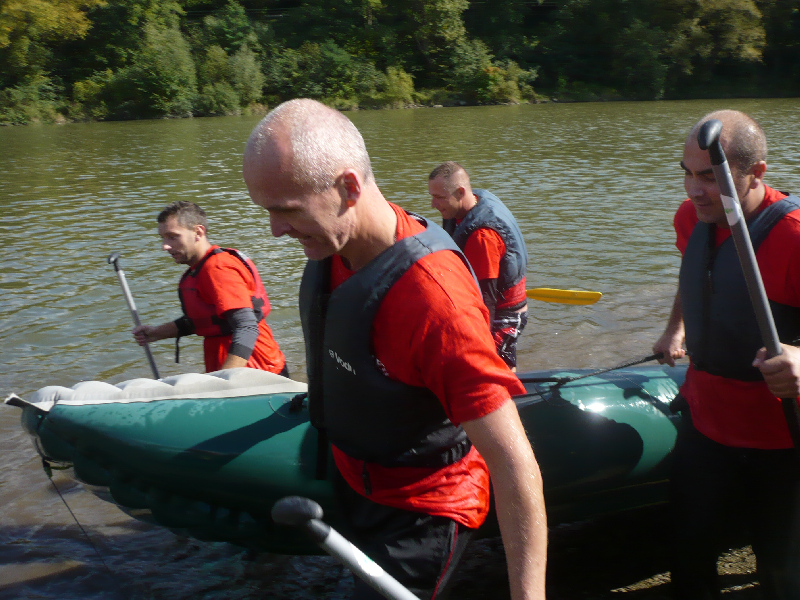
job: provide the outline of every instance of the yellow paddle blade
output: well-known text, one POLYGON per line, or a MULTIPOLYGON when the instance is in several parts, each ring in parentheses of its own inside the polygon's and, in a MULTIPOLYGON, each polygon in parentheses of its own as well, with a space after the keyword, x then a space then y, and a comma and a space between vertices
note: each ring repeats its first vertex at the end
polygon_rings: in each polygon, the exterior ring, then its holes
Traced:
POLYGON ((602 292, 567 290, 548 288, 534 288, 526 290, 527 297, 533 299, 547 302, 577 305, 587 305, 596 303, 602 296, 602 292))

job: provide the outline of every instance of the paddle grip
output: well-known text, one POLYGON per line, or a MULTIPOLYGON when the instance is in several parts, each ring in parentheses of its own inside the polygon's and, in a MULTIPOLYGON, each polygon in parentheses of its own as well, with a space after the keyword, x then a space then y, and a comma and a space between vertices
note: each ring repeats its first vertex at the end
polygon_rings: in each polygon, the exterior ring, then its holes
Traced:
POLYGON ((365 555, 354 545, 335 530, 321 520, 323 516, 322 508, 313 500, 298 496, 289 496, 279 500, 274 504, 271 513, 275 523, 302 528, 320 547, 347 567, 357 576, 386 598, 393 600, 420 600, 415 595, 365 555))

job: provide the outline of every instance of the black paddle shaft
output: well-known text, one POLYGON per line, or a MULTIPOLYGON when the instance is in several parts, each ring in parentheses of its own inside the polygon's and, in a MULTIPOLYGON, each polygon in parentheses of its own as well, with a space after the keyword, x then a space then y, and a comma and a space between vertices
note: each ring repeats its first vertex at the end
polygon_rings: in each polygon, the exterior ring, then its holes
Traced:
MULTIPOLYGON (((720 141, 723 126, 720 120, 712 119, 703 123, 698 132, 697 142, 700 150, 708 150, 714 175, 720 189, 721 198, 744 277, 763 343, 769 357, 781 355, 782 350, 757 262, 728 163, 720 141)), ((781 403, 794 446, 800 451, 800 410, 796 398, 782 398, 781 403)))

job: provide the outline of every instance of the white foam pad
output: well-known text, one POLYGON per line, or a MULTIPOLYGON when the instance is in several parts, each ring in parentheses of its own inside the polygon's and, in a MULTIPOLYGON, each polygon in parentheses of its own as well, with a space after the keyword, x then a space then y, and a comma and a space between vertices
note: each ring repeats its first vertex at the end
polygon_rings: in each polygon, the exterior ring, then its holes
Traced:
POLYGON ((301 393, 307 391, 307 385, 266 371, 247 368, 234 368, 204 374, 190 373, 167 377, 160 380, 137 378, 114 385, 98 381, 88 381, 80 382, 69 388, 61 386, 46 386, 33 393, 29 402, 46 411, 57 403, 76 405, 109 403, 144 402, 156 400, 173 399, 233 397, 279 393, 301 393))

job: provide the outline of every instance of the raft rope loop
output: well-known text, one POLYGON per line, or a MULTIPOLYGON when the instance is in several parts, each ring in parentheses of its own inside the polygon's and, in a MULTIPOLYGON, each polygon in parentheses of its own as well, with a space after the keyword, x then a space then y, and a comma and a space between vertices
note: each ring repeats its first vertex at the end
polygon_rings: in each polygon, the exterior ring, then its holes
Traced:
MULTIPOLYGON (((72 510, 58 487, 54 481, 52 475, 53 470, 66 470, 70 468, 69 466, 56 466, 51 463, 46 458, 42 457, 42 466, 50 482, 64 505, 98 557, 104 568, 112 578, 117 579, 114 572, 108 566, 98 548, 83 526, 81 524, 72 510)), ((121 588, 117 590, 125 599, 130 598, 121 588)))
POLYGON ((559 386, 563 385, 570 382, 594 376, 608 372, 633 366, 647 362, 663 358, 663 353, 659 352, 654 354, 632 360, 613 367, 599 370, 578 376, 570 377, 543 377, 521 378, 521 381, 534 383, 543 382, 552 382, 559 386))

